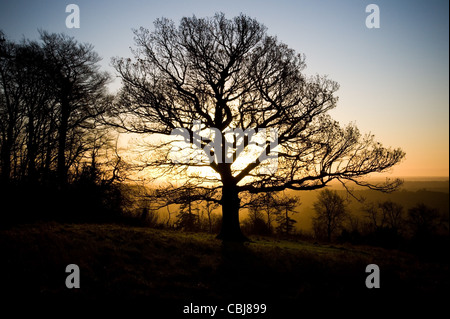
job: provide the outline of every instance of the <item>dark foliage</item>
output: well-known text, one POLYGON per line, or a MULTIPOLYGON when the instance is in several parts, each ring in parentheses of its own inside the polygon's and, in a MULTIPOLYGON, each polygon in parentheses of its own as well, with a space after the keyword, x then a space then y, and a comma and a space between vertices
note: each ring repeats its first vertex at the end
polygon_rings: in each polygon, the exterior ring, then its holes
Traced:
POLYGON ((120 157, 111 158, 106 155, 108 150, 113 153, 108 129, 100 123, 100 117, 109 106, 110 97, 106 94, 107 74, 99 71, 99 57, 90 44, 83 44, 63 34, 53 34, 42 31, 39 43, 27 40, 17 43, 4 39, 0 44, 0 181, 1 210, 0 219, 5 224, 43 220, 78 221, 103 221, 120 216, 122 201, 119 172, 122 164, 120 157))

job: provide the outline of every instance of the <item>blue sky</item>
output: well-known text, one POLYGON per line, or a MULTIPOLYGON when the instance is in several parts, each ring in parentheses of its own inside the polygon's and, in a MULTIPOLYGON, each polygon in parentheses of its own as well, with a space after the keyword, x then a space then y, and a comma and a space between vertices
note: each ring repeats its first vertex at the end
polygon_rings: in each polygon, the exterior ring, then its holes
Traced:
MULTIPOLYGON (((407 153, 406 160, 394 169, 392 174, 399 176, 449 176, 449 0, 414 1, 348 0, 337 1, 315 0, 291 1, 217 1, 213 0, 183 1, 170 0, 160 1, 93 1, 71 0, 65 1, 47 0, 25 1, 21 0, 9 1, 0 0, 0 27, 11 41, 23 38, 38 39, 38 28, 53 32, 63 32, 73 36, 79 41, 91 43, 103 59, 102 68, 114 74, 114 70, 109 65, 112 56, 131 56, 129 48, 134 45, 132 29, 142 26, 151 29, 155 19, 163 16, 178 22, 182 16, 211 16, 220 11, 231 17, 242 12, 255 18, 267 26, 269 34, 274 35, 297 51, 306 55, 307 74, 327 75, 340 84, 338 107, 331 112, 332 116, 343 124, 354 122, 362 132, 373 133, 385 146, 402 147, 407 153), (66 16, 65 7, 71 3, 77 4, 80 9, 80 29, 68 29, 65 25, 66 16), (380 9, 380 29, 368 29, 365 24, 366 16, 365 7, 371 3, 377 4, 380 9)), ((120 84, 117 80, 110 89, 117 89, 120 84)))

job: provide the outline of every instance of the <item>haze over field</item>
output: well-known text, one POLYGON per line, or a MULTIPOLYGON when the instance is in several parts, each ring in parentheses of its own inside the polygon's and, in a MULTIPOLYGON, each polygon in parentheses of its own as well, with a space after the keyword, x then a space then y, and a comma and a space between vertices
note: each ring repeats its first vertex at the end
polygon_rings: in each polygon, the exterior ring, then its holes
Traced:
MULTIPOLYGON (((330 188, 338 190, 340 195, 348 201, 348 208, 349 212, 363 223, 367 221, 368 217, 363 207, 369 203, 377 204, 387 201, 391 201, 400 204, 404 210, 404 215, 411 208, 418 204, 422 203, 438 210, 440 215, 444 217, 447 216, 447 222, 450 211, 449 204, 449 181, 447 178, 425 177, 406 177, 403 184, 399 190, 388 194, 362 188, 363 187, 354 187, 353 194, 358 198, 364 200, 360 202, 347 193, 347 192, 340 183, 334 183, 330 188)), ((315 215, 314 204, 320 191, 306 191, 302 192, 286 191, 286 195, 297 196, 300 198, 300 206, 296 207, 296 213, 291 216, 297 222, 295 226, 296 231, 307 234, 312 234, 312 219, 315 215)), ((159 221, 163 222, 168 219, 167 208, 159 210, 159 221)), ((248 210, 242 210, 240 214, 240 219, 243 223, 248 217, 248 210)), ((177 206, 171 206, 170 210, 174 215, 178 208, 177 206)), ((213 211, 214 214, 220 215, 220 209, 218 208, 213 211)), ((199 205, 201 211, 205 209, 203 205, 199 205)))

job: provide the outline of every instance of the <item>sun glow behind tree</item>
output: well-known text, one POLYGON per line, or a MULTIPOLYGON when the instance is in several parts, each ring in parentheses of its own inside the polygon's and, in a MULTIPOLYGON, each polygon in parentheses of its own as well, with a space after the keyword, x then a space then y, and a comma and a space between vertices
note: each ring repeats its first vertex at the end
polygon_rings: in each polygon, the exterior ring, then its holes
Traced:
POLYGON ((274 192, 286 189, 301 190, 320 189, 335 179, 343 183, 349 181, 378 190, 387 191, 396 189, 401 183, 397 180, 374 185, 361 178, 373 172, 383 172, 400 162, 405 155, 401 149, 385 148, 370 135, 364 135, 352 124, 342 127, 327 114, 337 103, 336 92, 340 85, 326 77, 317 76, 307 77, 302 73, 306 66, 304 56, 297 53, 275 37, 267 35, 265 25, 243 14, 228 20, 223 13, 210 18, 183 18, 179 26, 165 18, 156 20, 154 32, 144 28, 135 31, 134 60, 127 58, 115 58, 112 62, 122 79, 123 86, 111 114, 112 125, 131 133, 173 136, 174 131, 182 135, 187 147, 181 147, 180 140, 162 140, 157 143, 147 145, 145 167, 156 168, 165 176, 186 173, 189 168, 210 167, 220 178, 189 175, 189 186, 213 182, 214 197, 204 198, 222 204, 222 229, 218 237, 225 240, 245 240, 239 225, 240 194, 274 192), (276 152, 276 169, 267 171, 269 162, 265 160, 276 144, 278 148, 276 152), (256 161, 249 154, 255 153, 250 146, 264 136, 256 161), (203 155, 194 154, 199 147, 203 150, 203 155), (253 132, 258 137, 252 142, 253 132), (180 155, 174 160, 173 153, 180 155), (215 190, 220 190, 219 199, 215 190))

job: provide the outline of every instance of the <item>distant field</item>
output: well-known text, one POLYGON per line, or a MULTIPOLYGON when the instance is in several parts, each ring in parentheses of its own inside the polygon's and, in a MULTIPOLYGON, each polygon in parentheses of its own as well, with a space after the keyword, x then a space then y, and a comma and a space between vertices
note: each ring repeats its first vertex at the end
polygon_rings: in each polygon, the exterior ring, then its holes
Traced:
MULTIPOLYGON (((389 200, 398 203, 404 207, 404 214, 409 209, 417 204, 422 203, 430 207, 438 209, 441 215, 448 216, 450 211, 449 204, 449 180, 444 178, 434 178, 438 180, 429 180, 426 178, 407 178, 402 186, 399 190, 392 193, 384 193, 377 191, 370 190, 359 187, 354 187, 353 192, 358 198, 364 198, 366 203, 371 202, 377 203, 389 200)), ((315 213, 313 208, 313 204, 320 190, 319 191, 297 192, 290 191, 289 194, 295 195, 300 197, 302 205, 296 209, 299 212, 292 217, 298 221, 296 225, 298 229, 309 232, 311 230, 312 218, 315 213)), ((346 197, 349 201, 348 207, 352 215, 356 216, 364 220, 365 216, 364 212, 362 211, 363 203, 358 202, 345 191, 340 184, 334 184, 332 187, 339 191, 342 197, 346 197)))
MULTIPOLYGON (((18 301, 23 304, 37 303, 51 308, 55 305, 77 305, 69 309, 79 308, 87 304, 114 307, 132 304, 136 307, 144 307, 149 310, 161 308, 176 315, 172 318, 184 318, 182 313, 183 305, 192 303, 226 305, 231 302, 236 303, 252 302, 267 304, 270 311, 264 316, 254 318, 277 317, 282 312, 303 311, 318 304, 325 305, 314 309, 319 313, 326 311, 343 311, 350 314, 361 306, 382 311, 393 305, 401 309, 405 307, 421 307, 439 309, 449 293, 448 259, 436 261, 424 260, 403 252, 358 246, 328 245, 301 241, 293 242, 253 237, 253 242, 242 245, 224 245, 212 235, 184 233, 172 231, 114 225, 68 224, 47 223, 20 226, 0 231, 1 287, 8 297, 2 300, 6 306, 18 301), (381 272, 381 289, 368 289, 365 285, 365 267, 372 263, 378 264, 381 272), (65 285, 65 266, 73 263, 80 267, 80 289, 68 289, 65 285), (420 304, 414 304, 414 300, 421 300, 420 304)), ((18 307, 16 311, 31 309, 18 307)))

